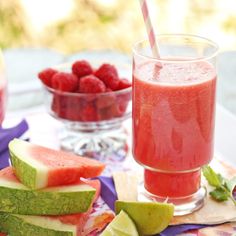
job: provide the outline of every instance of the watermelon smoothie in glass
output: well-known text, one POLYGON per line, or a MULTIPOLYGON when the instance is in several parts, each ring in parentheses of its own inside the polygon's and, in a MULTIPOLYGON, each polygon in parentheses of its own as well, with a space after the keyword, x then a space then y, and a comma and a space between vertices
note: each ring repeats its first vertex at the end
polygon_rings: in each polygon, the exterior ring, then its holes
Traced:
POLYGON ((207 39, 201 37, 190 35, 159 35, 156 39, 160 48, 161 59, 153 58, 147 41, 141 41, 136 44, 133 49, 133 154, 136 161, 144 167, 144 187, 139 188, 139 200, 167 201, 175 204, 175 215, 184 215, 198 209, 203 205, 206 194, 205 188, 201 186, 201 167, 209 163, 213 156, 214 131, 215 109, 216 77, 215 62, 218 49, 217 45, 213 42, 207 39))

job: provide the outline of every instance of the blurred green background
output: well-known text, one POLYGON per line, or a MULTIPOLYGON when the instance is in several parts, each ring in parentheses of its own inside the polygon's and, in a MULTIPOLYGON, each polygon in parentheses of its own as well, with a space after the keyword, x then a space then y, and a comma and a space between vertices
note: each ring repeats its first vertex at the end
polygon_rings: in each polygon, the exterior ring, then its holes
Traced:
MULTIPOLYGON (((115 49, 120 51, 129 53, 131 49, 132 44, 139 39, 145 37, 145 30, 138 0, 43 0, 39 1, 25 0, 0 0, 0 45, 3 49, 7 48, 27 46, 52 48, 64 53, 71 53, 86 49, 115 49)), ((147 0, 151 10, 152 19, 157 33, 185 33, 198 34, 212 39, 217 42, 222 50, 232 49, 236 49, 236 0, 147 0)))

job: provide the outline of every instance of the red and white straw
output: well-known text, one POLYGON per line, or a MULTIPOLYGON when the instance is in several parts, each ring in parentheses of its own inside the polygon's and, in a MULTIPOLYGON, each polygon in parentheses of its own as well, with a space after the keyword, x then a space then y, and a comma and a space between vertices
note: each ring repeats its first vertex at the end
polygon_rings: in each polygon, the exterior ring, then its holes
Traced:
POLYGON ((140 3, 143 16, 147 32, 151 49, 152 51, 153 56, 159 59, 160 59, 160 56, 159 49, 158 45, 156 41, 154 30, 151 20, 148 8, 147 1, 145 0, 140 0, 140 3))

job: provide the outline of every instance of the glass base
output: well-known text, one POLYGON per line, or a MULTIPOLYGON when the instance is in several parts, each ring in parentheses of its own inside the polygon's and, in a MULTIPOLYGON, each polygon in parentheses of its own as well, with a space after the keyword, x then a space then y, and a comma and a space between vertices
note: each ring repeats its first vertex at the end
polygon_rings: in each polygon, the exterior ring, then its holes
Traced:
POLYGON ((108 130, 100 130, 96 128, 96 130, 90 129, 88 130, 90 131, 68 129, 66 126, 62 131, 60 135, 60 144, 62 149, 68 151, 72 152, 79 155, 93 158, 105 162, 108 158, 110 159, 114 158, 117 160, 123 159, 126 157, 128 150, 127 140, 127 136, 125 131, 122 127, 114 129, 108 130))
POLYGON ((204 200, 205 202, 207 192, 205 187, 200 187, 200 189, 192 195, 184 197, 172 198, 174 197, 164 197, 153 195, 154 194, 148 192, 144 187, 143 183, 139 185, 138 190, 138 201, 152 202, 153 201, 159 202, 172 203, 175 205, 174 216, 178 216, 185 215, 189 214, 199 209, 204 205, 204 200))

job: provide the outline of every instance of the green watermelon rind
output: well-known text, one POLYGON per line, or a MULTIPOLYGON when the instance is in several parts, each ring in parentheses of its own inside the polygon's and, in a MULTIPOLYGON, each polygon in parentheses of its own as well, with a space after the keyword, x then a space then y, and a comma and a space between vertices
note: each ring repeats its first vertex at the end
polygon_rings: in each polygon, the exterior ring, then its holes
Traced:
POLYGON ((62 190, 64 189, 65 191, 60 191, 60 188, 61 187, 50 188, 42 190, 20 189, 16 188, 4 186, 0 186, 0 211, 18 214, 33 215, 61 215, 79 213, 86 212, 90 207, 94 197, 96 190, 88 185, 82 185, 82 189, 79 188, 72 191, 66 190, 67 187, 61 188, 62 190))
POLYGON ((18 178, 23 184, 32 189, 42 189, 48 186, 59 186, 63 184, 69 184, 78 181, 79 177, 90 178, 98 176, 104 169, 105 165, 95 160, 90 160, 90 159, 78 156, 61 151, 54 150, 49 148, 34 144, 33 144, 16 138, 9 142, 10 157, 12 165, 15 173, 18 178))
MULTIPOLYGON (((61 226, 61 230, 57 229, 53 229, 53 227, 48 228, 40 226, 31 222, 28 222, 24 217, 26 216, 23 216, 12 214, 0 212, 0 231, 6 233, 7 233, 12 236, 40 236, 44 235, 51 236, 76 236, 76 226, 71 226, 71 227, 62 223, 61 226), (69 229, 66 232, 65 228, 69 229)), ((39 220, 42 217, 38 217, 39 220)), ((53 226, 53 221, 52 224, 53 226)))
POLYGON ((12 166, 15 167, 14 170, 16 175, 21 181, 25 185, 30 188, 35 189, 37 184, 36 185, 37 174, 37 170, 20 159, 15 156, 11 150, 10 151, 10 157, 12 166))

